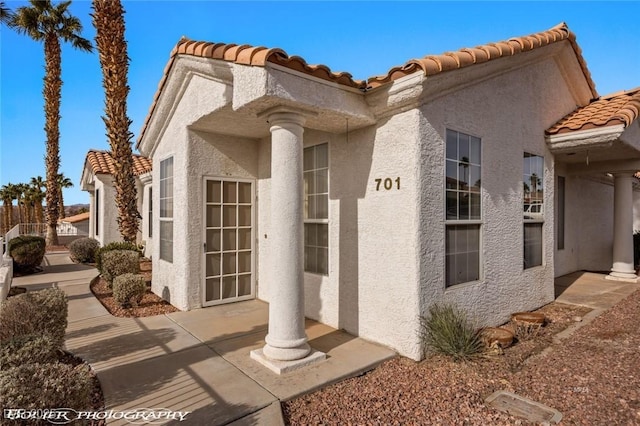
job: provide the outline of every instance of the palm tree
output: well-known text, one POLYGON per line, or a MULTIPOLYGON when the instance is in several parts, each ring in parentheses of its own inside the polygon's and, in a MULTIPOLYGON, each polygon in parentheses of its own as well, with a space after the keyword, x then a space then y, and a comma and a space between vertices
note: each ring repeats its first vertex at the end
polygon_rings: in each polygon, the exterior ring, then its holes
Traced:
POLYGON ((27 208, 25 196, 29 188, 28 184, 20 183, 15 185, 16 197, 18 208, 19 223, 28 223, 27 212, 27 208))
POLYGON ((12 228, 17 223, 14 217, 13 200, 17 200, 19 196, 18 193, 18 189, 16 184, 8 183, 2 187, 6 190, 6 195, 9 200, 9 204, 7 214, 7 218, 8 230, 12 228))
MULTIPOLYGON (((70 43, 74 48, 88 52, 92 50, 91 42, 81 36, 82 24, 78 18, 71 15, 68 9, 72 1, 65 1, 53 6, 50 0, 30 0, 31 5, 18 8, 10 20, 10 26, 20 33, 27 35, 37 42, 44 42, 45 70, 44 84, 46 149, 46 181, 51 182, 55 181, 58 174, 60 161, 59 152, 59 131, 61 88, 62 84, 61 75, 61 40, 70 43)), ((47 245, 58 245, 58 240, 56 230, 59 212, 58 207, 60 189, 53 185, 46 192, 47 231, 46 236, 47 245)))
POLYGON ((44 217, 42 203, 45 197, 45 193, 43 190, 46 186, 46 181, 40 176, 35 176, 37 177, 32 177, 30 183, 32 190, 35 213, 35 219, 37 223, 44 223, 44 217))
POLYGON ((105 90, 105 115, 103 119, 111 148, 111 152, 116 164, 114 176, 114 184, 116 192, 115 198, 118 209, 118 225, 120 233, 125 241, 135 242, 139 226, 140 215, 137 209, 137 193, 133 171, 133 161, 131 144, 132 134, 128 129, 132 122, 127 115, 127 98, 129 91, 127 80, 128 67, 127 44, 125 38, 124 10, 119 0, 93 0, 93 24, 96 29, 96 44, 103 73, 103 86, 105 90))
POLYGON ((0 1, 0 23, 7 24, 9 23, 13 15, 9 8, 6 7, 4 1, 0 1))
POLYGON ((3 203, 2 228, 1 234, 3 235, 10 230, 12 226, 13 194, 13 189, 9 186, 13 184, 8 183, 0 188, 0 198, 3 203))
POLYGON ((57 185, 59 189, 60 193, 59 202, 59 218, 66 218, 64 203, 63 194, 62 188, 70 188, 74 186, 72 181, 61 172, 57 177, 57 185))

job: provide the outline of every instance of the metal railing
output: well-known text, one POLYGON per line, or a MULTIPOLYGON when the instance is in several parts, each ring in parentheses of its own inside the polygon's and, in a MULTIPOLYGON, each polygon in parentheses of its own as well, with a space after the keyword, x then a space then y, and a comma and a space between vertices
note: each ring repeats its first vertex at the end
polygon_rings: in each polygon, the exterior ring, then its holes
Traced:
MULTIPOLYGON (((5 234, 4 238, 0 237, 0 241, 2 244, 3 253, 6 253, 8 241, 21 235, 36 235, 44 237, 46 236, 47 227, 47 223, 20 223, 15 226, 5 234)), ((58 236, 88 236, 87 232, 83 231, 79 229, 71 223, 59 223, 57 226, 57 232, 58 236)))

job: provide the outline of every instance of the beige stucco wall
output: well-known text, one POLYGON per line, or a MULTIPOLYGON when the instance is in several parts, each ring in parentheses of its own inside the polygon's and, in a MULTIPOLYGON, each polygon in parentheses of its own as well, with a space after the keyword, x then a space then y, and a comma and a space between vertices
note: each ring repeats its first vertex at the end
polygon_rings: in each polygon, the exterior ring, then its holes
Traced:
MULTIPOLYGON (((118 228, 117 222, 118 212, 115 203, 115 189, 112 176, 104 174, 100 174, 95 176, 95 190, 98 190, 99 201, 98 206, 99 210, 98 227, 98 235, 93 236, 99 241, 102 246, 114 241, 122 241, 118 228)), ((95 215, 95 211, 90 213, 95 215)))
MULTIPOLYGON (((423 238, 421 265, 421 309, 424 314, 433 302, 441 300, 452 302, 463 308, 482 325, 495 325, 507 321, 510 313, 536 308, 553 300, 554 242, 554 159, 545 144, 544 130, 575 107, 575 103, 554 60, 548 59, 486 80, 424 104, 421 108, 423 140, 421 150, 421 231, 423 238), (480 281, 444 288, 444 136, 446 127, 482 138, 482 210, 481 261, 483 270, 480 281), (524 151, 544 157, 545 217, 543 228, 543 265, 523 270, 523 193, 522 184, 524 151)), ((465 78, 463 74, 451 78, 465 78)))

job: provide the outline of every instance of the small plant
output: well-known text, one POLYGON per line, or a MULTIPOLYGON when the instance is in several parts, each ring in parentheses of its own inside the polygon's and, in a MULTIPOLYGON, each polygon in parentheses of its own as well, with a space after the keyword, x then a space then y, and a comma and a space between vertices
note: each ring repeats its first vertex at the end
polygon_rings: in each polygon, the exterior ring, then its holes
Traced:
MULTIPOLYGON (((91 393, 93 385, 93 380, 89 367, 83 364, 74 367, 70 365, 61 363, 31 363, 12 368, 3 368, 0 372, 0 406, 10 408, 35 409, 63 407, 79 411, 88 410, 92 407, 91 393)), ((32 422, 28 424, 51 424, 44 419, 41 423, 32 422)))
POLYGON ((128 250, 112 250, 105 253, 101 254, 102 262, 102 275, 111 289, 114 279, 118 276, 128 273, 135 274, 139 274, 139 261, 140 255, 138 251, 128 250))
POLYGON ((446 355, 451 357, 455 360, 466 360, 481 352, 483 348, 483 342, 476 328, 469 320, 464 311, 452 305, 435 303, 429 309, 429 317, 420 317, 420 335, 425 353, 432 352, 446 355))
POLYGON ((11 339, 0 341, 0 364, 3 369, 15 367, 28 363, 50 363, 56 361, 59 353, 59 349, 55 341, 47 335, 32 334, 15 337, 11 339))
POLYGON ((119 303, 124 307, 133 306, 137 306, 146 292, 147 289, 145 279, 143 275, 127 273, 122 275, 115 277, 113 281, 113 294, 115 301, 119 303))
POLYGON ((31 273, 37 270, 43 261, 46 249, 46 243, 44 238, 32 235, 22 235, 9 240, 8 247, 9 255, 13 258, 16 271, 23 273, 31 273))
POLYGON ((81 238, 71 242, 69 246, 70 256, 74 262, 81 263, 91 263, 95 262, 95 256, 96 252, 100 247, 100 243, 96 240, 92 238, 81 238))
POLYGON ((100 275, 104 273, 102 265, 102 255, 110 251, 117 250, 128 250, 137 251, 141 257, 143 249, 134 243, 121 241, 123 242, 111 242, 100 248, 96 250, 95 257, 96 267, 100 273, 100 275))
POLYGON ((33 292, 29 292, 9 298, 2 303, 0 315, 0 340, 3 341, 26 335, 39 334, 47 335, 55 344, 57 348, 61 349, 63 344, 67 325, 68 302, 65 293, 57 287, 33 292))

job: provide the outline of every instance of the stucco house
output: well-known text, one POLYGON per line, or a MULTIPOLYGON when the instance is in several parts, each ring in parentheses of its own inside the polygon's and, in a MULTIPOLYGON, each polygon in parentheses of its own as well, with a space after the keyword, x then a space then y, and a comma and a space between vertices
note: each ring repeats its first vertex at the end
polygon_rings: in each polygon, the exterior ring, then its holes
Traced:
MULTIPOLYGON (((90 192, 90 211, 88 227, 88 236, 96 239, 103 245, 116 241, 122 241, 117 223, 118 211, 115 202, 115 190, 113 176, 115 170, 115 162, 110 152, 98 150, 90 150, 87 154, 81 176, 80 186, 82 190, 90 192)), ((138 212, 147 212, 147 215, 142 217, 140 230, 137 241, 145 246, 145 255, 151 257, 154 244, 150 243, 153 233, 150 218, 149 201, 152 196, 151 180, 152 164, 149 158, 133 154, 133 161, 134 174, 136 181, 138 212)))
MULTIPOLYGON (((640 170, 640 89, 599 96, 574 35, 564 23, 549 30, 496 43, 411 60, 381 76, 362 81, 275 49, 181 39, 173 50, 136 146, 154 164, 149 174, 153 189, 151 211, 141 210, 142 217, 152 217, 153 291, 183 310, 255 298, 269 301, 269 331, 264 349, 251 355, 268 366, 305 364, 324 357, 309 347, 304 329, 304 316, 391 347, 409 358, 420 359, 422 354, 417 334, 418 320, 436 300, 456 303, 483 324, 500 324, 513 312, 534 309, 554 300, 554 277, 581 269, 609 271, 612 279, 636 280, 632 244, 635 171, 640 170)), ((98 187, 100 173, 88 159, 82 185, 98 187)))

